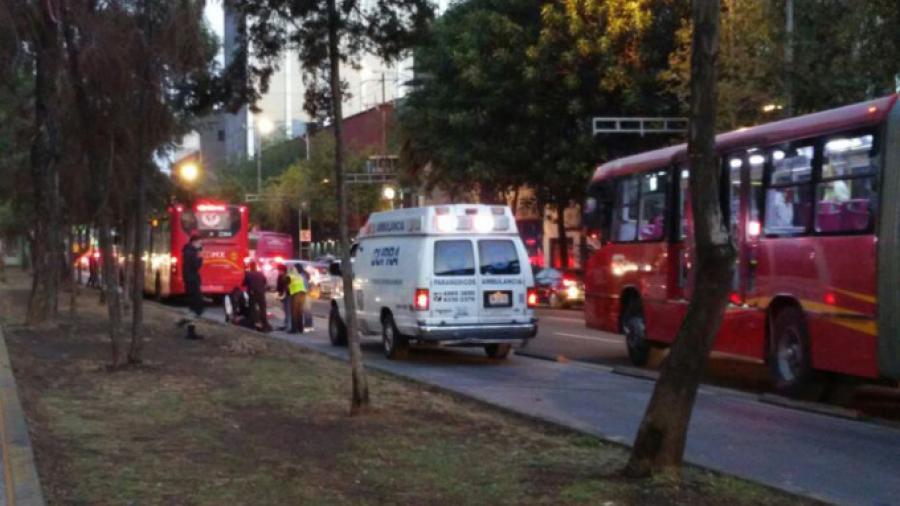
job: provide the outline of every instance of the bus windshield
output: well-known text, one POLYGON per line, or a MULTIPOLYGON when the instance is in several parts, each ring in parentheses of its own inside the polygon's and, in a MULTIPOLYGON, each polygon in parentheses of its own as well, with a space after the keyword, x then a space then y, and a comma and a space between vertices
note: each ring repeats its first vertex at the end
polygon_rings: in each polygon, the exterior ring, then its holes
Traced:
POLYGON ((241 225, 241 218, 239 210, 232 206, 209 206, 209 208, 199 209, 195 211, 185 210, 181 216, 181 226, 186 235, 190 235, 195 232, 203 238, 232 238, 239 232, 241 225))

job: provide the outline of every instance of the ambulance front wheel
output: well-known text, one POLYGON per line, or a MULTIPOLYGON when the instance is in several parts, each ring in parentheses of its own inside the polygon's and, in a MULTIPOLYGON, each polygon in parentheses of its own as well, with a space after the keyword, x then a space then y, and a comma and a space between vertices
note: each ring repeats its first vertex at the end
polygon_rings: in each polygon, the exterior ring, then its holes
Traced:
POLYGON ((494 359, 503 359, 507 358, 509 354, 511 349, 511 345, 507 343, 497 343, 485 345, 485 351, 488 357, 494 359))
POLYGON ((382 332, 384 352, 387 358, 392 359, 403 359, 407 357, 408 351, 408 342, 406 338, 400 334, 390 313, 385 313, 382 317, 382 332))
POLYGON ((347 332, 346 327, 340 316, 336 306, 332 305, 329 316, 329 323, 328 327, 330 343, 334 346, 345 346, 347 343, 347 332))

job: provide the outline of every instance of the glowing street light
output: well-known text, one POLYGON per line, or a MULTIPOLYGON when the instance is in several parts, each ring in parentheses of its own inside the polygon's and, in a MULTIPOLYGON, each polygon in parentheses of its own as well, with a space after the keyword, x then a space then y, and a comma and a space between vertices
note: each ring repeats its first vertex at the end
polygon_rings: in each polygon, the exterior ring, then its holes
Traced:
POLYGON ((394 199, 396 195, 396 191, 393 187, 389 186, 386 186, 383 190, 382 194, 385 200, 392 200, 394 199))
POLYGON ((195 182, 198 179, 200 172, 199 166, 194 161, 189 161, 179 165, 178 170, 178 174, 181 179, 186 182, 191 183, 195 182))
POLYGON ((274 129, 275 125, 271 120, 264 116, 260 116, 257 121, 257 128, 260 134, 265 135, 270 134, 274 129))

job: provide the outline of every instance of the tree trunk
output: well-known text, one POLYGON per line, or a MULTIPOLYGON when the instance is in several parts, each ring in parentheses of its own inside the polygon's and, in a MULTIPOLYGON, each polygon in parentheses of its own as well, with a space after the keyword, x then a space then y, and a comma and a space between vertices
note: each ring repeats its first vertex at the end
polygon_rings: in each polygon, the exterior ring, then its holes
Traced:
POLYGON ((101 252, 101 265, 104 289, 109 321, 108 329, 111 343, 112 360, 111 367, 116 369, 121 363, 121 355, 120 334, 122 323, 122 317, 119 293, 117 270, 117 263, 113 256, 113 249, 110 214, 108 209, 103 209, 100 215, 99 239, 101 252))
POLYGON ((131 340, 128 356, 129 363, 142 363, 143 337, 142 338, 143 307, 144 265, 142 257, 144 246, 146 219, 145 215, 146 199, 146 181, 144 162, 140 160, 137 178, 136 199, 132 229, 133 229, 133 248, 131 254, 133 270, 131 291, 132 307, 132 317, 131 340))
POLYGON ((730 290, 736 252, 721 212, 719 193, 720 168, 715 155, 716 81, 715 67, 718 51, 719 2, 711 0, 695 0, 693 4, 693 47, 691 67, 691 109, 689 138, 691 202, 693 212, 696 256, 695 289, 688 311, 658 380, 641 424, 626 471, 633 476, 646 476, 661 472, 676 472, 681 466, 689 423, 700 379, 722 319, 730 290))
POLYGON ((123 315, 130 311, 132 302, 131 298, 132 294, 132 272, 131 265, 128 260, 128 257, 133 248, 134 236, 134 230, 133 217, 126 212, 126 216, 124 220, 124 236, 123 247, 119 253, 120 258, 125 258, 124 263, 121 263, 119 268, 123 270, 122 299, 123 315))
POLYGON ((77 278, 80 274, 80 266, 76 265, 76 257, 74 253, 74 248, 77 243, 74 227, 70 226, 68 230, 69 246, 67 255, 68 263, 72 270, 71 275, 68 277, 70 290, 70 318, 74 318, 77 312, 77 301, 79 286, 77 278))
POLYGON ((565 215, 566 203, 557 203, 556 207, 557 215, 557 232, 559 249, 560 269, 566 269, 569 267, 569 251, 565 223, 565 215))
POLYGON ((340 84, 339 25, 339 15, 335 4, 336 0, 328 0, 330 84, 332 98, 335 147, 335 172, 336 194, 339 211, 339 230, 341 246, 341 264, 344 292, 345 314, 347 325, 348 344, 351 362, 352 380, 351 414, 357 414, 368 408, 370 402, 367 381, 360 348, 354 291, 352 282, 353 276, 350 258, 350 245, 348 225, 348 203, 345 197, 346 193, 343 164, 342 109, 342 97, 340 84))
POLYGON ((34 267, 32 288, 27 313, 27 324, 33 324, 55 320, 57 316, 61 245, 57 164, 59 149, 58 77, 62 62, 62 52, 54 3, 49 0, 39 3, 40 18, 36 24, 36 32, 34 44, 35 58, 35 84, 34 95, 35 129, 31 151, 31 168, 34 191, 33 197, 35 206, 33 250, 34 267))

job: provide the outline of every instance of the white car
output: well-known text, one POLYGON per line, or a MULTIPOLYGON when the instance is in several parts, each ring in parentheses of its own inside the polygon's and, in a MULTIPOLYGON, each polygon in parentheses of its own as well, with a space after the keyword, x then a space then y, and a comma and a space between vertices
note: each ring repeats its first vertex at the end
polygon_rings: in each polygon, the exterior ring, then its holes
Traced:
MULTIPOLYGON (((537 322, 532 308, 538 302, 526 251, 518 233, 515 221, 509 207, 468 204, 456 204, 395 210, 371 214, 352 250, 355 300, 360 332, 368 334, 381 334, 385 353, 390 359, 404 356, 410 343, 483 347, 490 358, 506 358, 512 346, 536 336, 537 322)), ((344 301, 338 284, 332 295, 329 334, 333 344, 342 346, 346 341, 344 301)))

